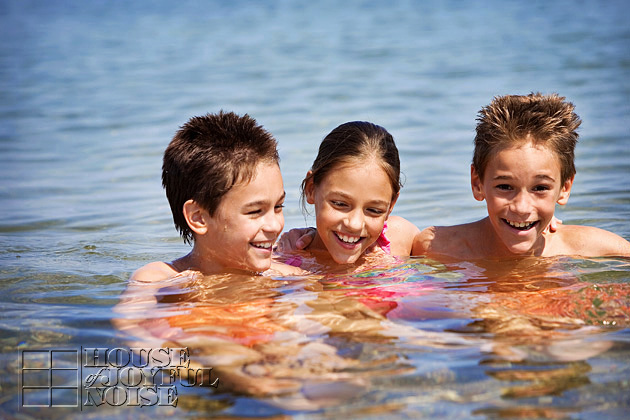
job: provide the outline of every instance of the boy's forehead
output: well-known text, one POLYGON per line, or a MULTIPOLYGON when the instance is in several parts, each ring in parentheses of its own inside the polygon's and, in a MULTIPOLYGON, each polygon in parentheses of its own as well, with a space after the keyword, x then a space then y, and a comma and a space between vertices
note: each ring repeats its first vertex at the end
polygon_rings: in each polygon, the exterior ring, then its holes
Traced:
POLYGON ((543 144, 538 144, 530 141, 511 145, 506 147, 497 148, 491 153, 487 162, 487 166, 503 166, 518 165, 527 161, 541 166, 546 165, 550 160, 560 171, 562 162, 556 151, 549 147, 543 144), (508 152, 511 158, 508 160, 505 159, 508 152))
POLYGON ((266 173, 269 168, 273 169, 277 168, 279 172, 279 166, 278 162, 264 160, 260 160, 252 165, 244 166, 236 173, 236 177, 230 190, 240 186, 246 186, 257 178, 262 171, 266 173))
POLYGON ((524 138, 514 140, 509 143, 498 144, 493 148, 491 149, 488 157, 488 161, 494 158, 502 152, 504 151, 511 150, 524 151, 531 148, 542 152, 552 154, 555 158, 559 159, 557 151, 547 142, 542 142, 536 141, 528 136, 524 138))
POLYGON ((243 173, 226 194, 222 198, 220 205, 223 204, 226 200, 234 202, 235 200, 242 204, 252 202, 273 201, 278 200, 280 195, 284 196, 284 188, 279 166, 277 163, 273 162, 260 161, 253 169, 250 174, 243 173))

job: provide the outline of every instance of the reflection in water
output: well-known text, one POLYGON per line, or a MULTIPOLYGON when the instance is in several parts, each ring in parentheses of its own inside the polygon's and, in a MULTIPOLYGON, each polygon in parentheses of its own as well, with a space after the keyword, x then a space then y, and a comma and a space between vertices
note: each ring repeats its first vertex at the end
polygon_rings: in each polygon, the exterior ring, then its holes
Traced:
POLYGON ((132 284, 117 309, 125 318, 117 320, 117 327, 136 338, 135 346, 154 345, 189 348, 193 360, 201 366, 212 366, 222 385, 222 390, 267 397, 286 408, 315 409, 355 397, 369 389, 369 378, 374 375, 402 374, 411 368, 395 355, 379 356, 362 345, 370 343, 393 342, 401 332, 410 337, 428 340, 425 333, 391 323, 385 315, 392 309, 398 307, 398 298, 426 293, 432 289, 419 281, 406 283, 415 275, 433 271, 431 267, 419 263, 402 265, 390 270, 373 270, 350 274, 277 279, 239 275, 205 276, 192 272, 187 272, 159 284, 132 284))
POLYGON ((522 383, 519 385, 514 385, 506 388, 503 394, 506 398, 522 398, 535 397, 547 395, 557 395, 569 389, 581 386, 590 382, 586 374, 591 370, 591 366, 584 362, 574 362, 562 367, 547 368, 541 365, 538 370, 528 369, 513 369, 487 372, 490 376, 502 381, 507 381, 511 383, 522 383))
POLYGON ((553 398, 563 395, 567 391, 591 385, 589 377, 592 368, 587 360, 597 357, 611 349, 614 342, 600 338, 602 330, 590 325, 626 327, 630 324, 630 283, 595 284, 584 282, 582 278, 567 268, 568 264, 575 264, 576 260, 556 259, 521 260, 479 263, 473 267, 467 264, 458 270, 465 272, 477 292, 481 280, 485 289, 480 292, 490 300, 471 309, 476 319, 461 329, 462 332, 485 335, 489 334, 490 340, 481 347, 487 354, 480 362, 488 376, 500 382, 502 399, 516 401, 504 407, 496 406, 474 410, 474 414, 502 418, 565 418, 568 414, 581 411, 575 406, 564 407, 554 402, 553 398), (549 398, 548 407, 540 406, 541 397, 549 398))
MULTIPOLYGON (((432 353, 430 366, 423 363, 422 353, 440 349, 445 352, 482 352, 477 364, 485 376, 484 385, 505 400, 517 401, 562 395, 565 391, 589 385, 590 360, 610 350, 613 342, 600 338, 604 328, 629 326, 630 283, 589 284, 563 266, 568 262, 561 259, 518 260, 496 263, 442 263, 420 258, 411 258, 391 267, 304 277, 253 277, 231 274, 207 277, 190 271, 158 284, 131 284, 116 310, 121 316, 115 323, 138 346, 189 347, 194 364, 211 368, 220 381, 219 393, 251 395, 283 409, 314 410, 362 401, 361 410, 371 410, 365 398, 387 387, 387 403, 377 401, 372 409, 405 406, 405 397, 391 392, 404 384, 404 378, 424 377, 422 390, 434 377, 451 384, 454 395, 430 394, 425 398, 484 401, 479 389, 469 390, 464 379, 451 362, 442 368, 432 353)), ((527 413, 532 407, 518 404, 507 407, 487 406, 477 413, 502 416, 527 413)), ((543 408, 537 404, 535 411, 544 416, 567 412, 543 408)))

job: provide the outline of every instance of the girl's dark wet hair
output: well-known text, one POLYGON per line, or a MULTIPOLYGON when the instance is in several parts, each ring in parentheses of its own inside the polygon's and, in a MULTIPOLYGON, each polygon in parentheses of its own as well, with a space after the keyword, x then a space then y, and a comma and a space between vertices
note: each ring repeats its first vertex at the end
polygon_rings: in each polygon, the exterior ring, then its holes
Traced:
POLYGON ((192 244, 193 235, 183 215, 183 204, 190 199, 195 201, 213 216, 225 194, 238 183, 251 181, 259 162, 279 163, 277 143, 273 136, 248 115, 239 116, 232 112, 222 112, 191 118, 175 135, 164 153, 162 172, 162 181, 171 209, 175 226, 186 243, 192 244))
POLYGON ((396 198, 402 186, 400 179, 400 163, 398 150, 392 136, 385 128, 369 122, 355 121, 342 124, 331 131, 321 142, 317 156, 310 169, 311 173, 303 181, 301 185, 301 198, 302 206, 306 211, 305 188, 307 184, 311 179, 315 186, 319 185, 329 172, 333 170, 341 164, 345 164, 358 160, 374 158, 379 162, 389 178, 392 188, 392 200, 396 198))

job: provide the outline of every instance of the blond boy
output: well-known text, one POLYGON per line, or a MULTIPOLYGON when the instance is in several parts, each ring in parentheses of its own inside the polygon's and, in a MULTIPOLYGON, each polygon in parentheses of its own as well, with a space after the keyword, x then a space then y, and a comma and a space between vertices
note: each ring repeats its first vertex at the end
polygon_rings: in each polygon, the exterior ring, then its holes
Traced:
POLYGON ((567 255, 588 257, 609 256, 630 256, 630 243, 616 234, 594 227, 559 224, 554 234, 545 231, 553 218, 556 204, 564 205, 568 201, 575 175, 574 152, 578 137, 576 130, 582 122, 574 112, 574 106, 557 95, 530 94, 526 96, 510 95, 496 98, 479 112, 474 154, 471 170, 471 185, 475 200, 486 201, 488 216, 475 222, 453 226, 428 227, 415 237, 411 255, 441 255, 461 259, 504 258, 518 256, 552 256, 567 255))

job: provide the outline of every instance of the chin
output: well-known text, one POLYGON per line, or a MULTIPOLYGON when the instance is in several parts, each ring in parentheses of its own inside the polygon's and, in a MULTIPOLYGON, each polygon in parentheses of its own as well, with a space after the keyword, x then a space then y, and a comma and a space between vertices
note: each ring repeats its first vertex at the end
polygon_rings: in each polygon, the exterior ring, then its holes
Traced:
POLYGON ((253 263, 255 264, 250 264, 250 265, 247 269, 250 271, 258 272, 262 272, 268 270, 271 266, 271 260, 267 260, 269 261, 264 261, 253 263))
POLYGON ((352 264, 356 262, 359 259, 360 255, 356 256, 357 255, 354 255, 350 256, 342 256, 340 257, 332 256, 335 263, 340 264, 352 264))

